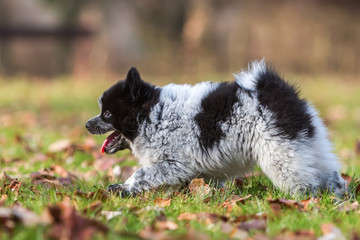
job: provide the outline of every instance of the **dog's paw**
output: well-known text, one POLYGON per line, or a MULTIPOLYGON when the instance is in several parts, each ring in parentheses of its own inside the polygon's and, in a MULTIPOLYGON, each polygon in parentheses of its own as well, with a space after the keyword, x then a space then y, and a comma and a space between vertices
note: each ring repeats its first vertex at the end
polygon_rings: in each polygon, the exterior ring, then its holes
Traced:
POLYGON ((122 184, 113 184, 108 187, 108 191, 112 194, 114 194, 121 197, 122 198, 130 197, 131 196, 135 196, 135 193, 133 193, 125 189, 122 184))

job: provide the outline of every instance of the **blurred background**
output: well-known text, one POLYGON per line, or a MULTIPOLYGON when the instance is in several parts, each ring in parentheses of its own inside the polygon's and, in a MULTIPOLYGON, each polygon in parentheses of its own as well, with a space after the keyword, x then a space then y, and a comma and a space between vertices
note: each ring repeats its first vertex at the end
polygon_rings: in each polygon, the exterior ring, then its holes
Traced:
POLYGON ((282 0, 269 1, 203 0, 149 0, 145 1, 137 0, 130 1, 122 0, 0 0, 0 74, 9 76, 20 75, 43 77, 52 77, 62 75, 70 75, 84 77, 108 73, 124 76, 127 69, 132 66, 137 66, 141 71, 154 76, 167 75, 198 76, 208 72, 227 73, 236 71, 246 66, 250 60, 265 58, 281 70, 297 74, 340 74, 349 76, 359 76, 360 56, 360 2, 355 0, 334 1, 324 0, 306 0, 302 1, 282 0))
MULTIPOLYGON (((195 83, 201 81, 224 81, 233 79, 232 73, 246 67, 251 60, 264 58, 276 68, 285 78, 298 85, 302 96, 314 104, 329 127, 330 135, 335 144, 335 149, 342 161, 343 171, 353 173, 360 170, 360 1, 304 0, 300 1, 284 0, 263 1, 209 0, 131 0, 0 0, 0 170, 16 173, 16 168, 21 165, 25 172, 49 166, 54 160, 51 154, 34 165, 30 160, 40 152, 47 154, 52 143, 62 139, 78 144, 90 141, 98 152, 105 136, 90 136, 83 126, 88 119, 98 114, 99 110, 96 101, 103 91, 117 80, 123 79, 131 66, 136 66, 145 80, 157 85, 163 85, 170 82, 181 83, 195 83)), ((83 165, 91 168, 94 157, 84 153, 78 153, 70 162, 59 156, 58 164, 65 165, 72 162, 74 168, 79 169, 83 165)))

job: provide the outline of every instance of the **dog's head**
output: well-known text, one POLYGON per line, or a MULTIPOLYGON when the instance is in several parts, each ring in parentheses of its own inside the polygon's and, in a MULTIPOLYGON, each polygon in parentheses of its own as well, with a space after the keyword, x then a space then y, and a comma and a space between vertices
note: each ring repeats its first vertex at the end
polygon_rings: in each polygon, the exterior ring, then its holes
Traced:
POLYGON ((110 131, 115 131, 103 142, 102 151, 110 154, 129 147, 129 141, 132 141, 136 137, 138 129, 137 122, 137 116, 143 105, 149 98, 154 89, 154 87, 142 80, 139 73, 135 68, 131 68, 127 74, 126 79, 118 82, 105 91, 98 101, 98 104, 100 108, 100 114, 89 120, 86 124, 86 129, 92 134, 104 134, 110 131))

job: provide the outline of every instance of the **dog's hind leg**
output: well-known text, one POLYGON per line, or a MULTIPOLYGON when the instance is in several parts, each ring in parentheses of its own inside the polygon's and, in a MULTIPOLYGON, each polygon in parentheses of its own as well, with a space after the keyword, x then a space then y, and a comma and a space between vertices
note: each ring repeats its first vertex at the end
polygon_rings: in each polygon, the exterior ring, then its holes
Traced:
POLYGON ((152 165, 142 167, 133 173, 133 174, 130 178, 126 180, 124 184, 116 184, 109 186, 108 190, 121 196, 135 195, 141 192, 159 188, 163 186, 177 186, 182 185, 188 182, 195 176, 193 172, 190 172, 188 167, 177 161, 162 161, 156 163, 152 165))

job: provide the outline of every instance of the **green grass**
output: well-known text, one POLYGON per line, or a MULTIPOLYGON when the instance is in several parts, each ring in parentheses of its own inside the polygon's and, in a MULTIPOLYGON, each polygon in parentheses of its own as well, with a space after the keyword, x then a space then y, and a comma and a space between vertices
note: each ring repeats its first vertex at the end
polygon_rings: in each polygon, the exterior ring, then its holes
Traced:
MULTIPOLYGON (((89 138, 93 138, 99 147, 106 136, 90 136, 84 128, 85 121, 98 113, 96 100, 111 83, 103 80, 76 81, 70 78, 65 78, 46 81, 36 81, 20 78, 18 79, 0 79, 0 170, 19 178, 22 183, 18 197, 14 192, 2 193, 8 197, 3 207, 11 207, 17 202, 38 214, 42 213, 49 205, 63 201, 68 195, 79 213, 96 199, 75 196, 75 191, 91 192, 101 189, 106 189, 111 182, 107 177, 107 170, 96 170, 95 166, 98 156, 93 152, 76 150, 70 154, 65 152, 49 153, 48 148, 54 142, 61 139, 70 139, 72 143, 81 145, 89 138), (79 180, 69 186, 58 189, 41 185, 34 186, 41 194, 32 190, 33 183, 27 175, 52 165, 59 165, 80 176, 79 180), (90 172, 95 172, 88 178, 83 177, 90 172)), ((264 213, 267 217, 267 231, 258 231, 270 237, 274 237, 287 231, 306 230, 313 230, 316 236, 322 236, 321 223, 332 223, 338 227, 347 238, 359 230, 360 220, 358 210, 346 213, 339 211, 331 194, 324 193, 317 207, 312 208, 308 211, 299 211, 293 208, 283 208, 280 215, 275 215, 271 209, 268 199, 286 198, 291 199, 288 195, 273 188, 272 183, 263 175, 246 179, 242 188, 233 186, 230 182, 223 192, 215 189, 208 203, 204 203, 202 198, 186 193, 172 197, 171 205, 163 208, 165 217, 179 225, 175 231, 166 230, 167 235, 180 238, 190 231, 199 234, 204 234, 212 239, 227 239, 230 235, 221 229, 221 222, 210 224, 200 221, 178 221, 178 216, 182 213, 208 212, 224 215, 228 214, 222 204, 232 194, 241 196, 254 195, 243 204, 236 204, 229 216, 231 221, 240 216, 264 213)), ((302 96, 310 100, 318 109, 328 125, 335 150, 339 154, 344 173, 357 177, 360 170, 360 158, 354 151, 356 140, 360 138, 360 83, 339 81, 340 79, 319 76, 314 79, 307 78, 299 84, 302 91, 302 96)), ((93 211, 87 211, 81 215, 97 220, 108 226, 110 230, 106 237, 110 239, 136 239, 145 228, 153 225, 162 211, 157 208, 146 208, 153 205, 156 198, 170 198, 171 191, 159 191, 144 194, 140 197, 123 199, 113 196, 102 202, 102 211, 122 211, 122 215, 109 220, 93 211)), ((48 239, 49 226, 25 227, 17 223, 11 234, 2 233, 0 228, 0 239, 48 239)), ((128 150, 115 155, 119 158, 125 157, 125 161, 117 164, 122 167, 137 165, 128 150)), ((348 201, 352 202, 360 198, 354 194, 355 183, 351 187, 352 195, 348 201)), ((249 237, 259 232, 250 230, 249 237)), ((307 196, 299 196, 297 200, 304 200, 307 196)), ((6 183, 0 179, 1 187, 6 183)), ((101 234, 95 236, 101 239, 101 234)), ((154 83, 151 78, 146 78, 154 83)), ((210 77, 206 80, 214 80, 210 77)))

